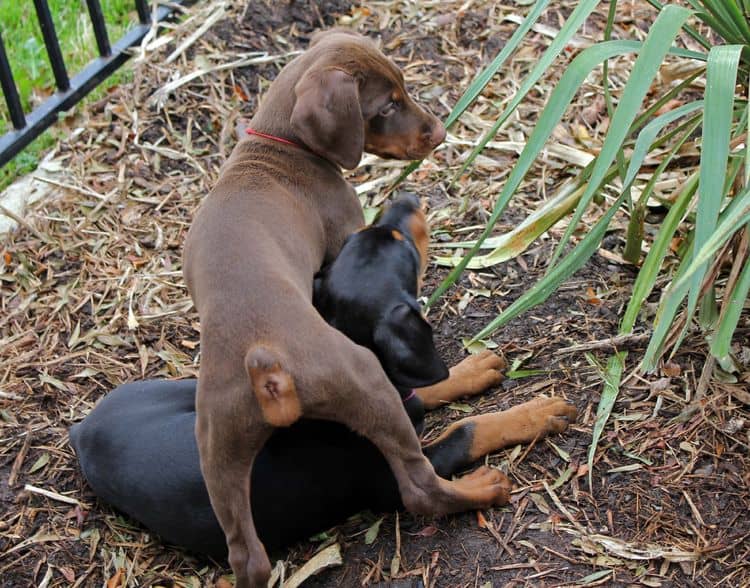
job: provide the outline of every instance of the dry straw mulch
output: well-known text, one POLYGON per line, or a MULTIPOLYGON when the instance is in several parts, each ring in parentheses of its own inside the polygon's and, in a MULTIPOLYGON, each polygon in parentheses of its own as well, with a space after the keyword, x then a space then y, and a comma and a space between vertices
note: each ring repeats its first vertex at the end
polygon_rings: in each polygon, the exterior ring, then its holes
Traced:
MULTIPOLYGON (((4 586, 210 586, 226 570, 162 544, 133 522, 97 502, 83 480, 67 441, 67 429, 117 384, 141 377, 195 377, 199 362, 198 321, 181 277, 181 246, 192 217, 232 147, 236 116, 251 114, 258 98, 285 62, 305 47, 311 30, 340 23, 381 38, 384 49, 398 61, 413 92, 443 117, 466 85, 512 34, 527 2, 372 2, 356 8, 345 2, 228 1, 198 2, 181 21, 139 53, 132 80, 80 114, 61 122, 71 133, 56 155, 55 197, 35 204, 22 228, 3 239, 0 274, 0 577, 4 586)), ((597 454, 593 492, 587 487, 585 460, 601 384, 597 362, 606 357, 607 345, 567 349, 613 336, 635 272, 619 259, 623 223, 605 241, 599 254, 552 298, 499 332, 494 341, 523 369, 541 370, 470 402, 457 404, 432 418, 429 436, 444 422, 471 413, 506 407, 541 393, 563 395, 578 405, 581 417, 569 433, 529 449, 512 448, 489 458, 511 474, 518 488, 509 507, 433 521, 386 514, 372 545, 365 544, 364 532, 376 519, 365 514, 318 539, 343 546, 344 565, 311 580, 311 584, 351 586, 393 580, 393 585, 468 586, 596 584, 703 585, 750 585, 748 461, 748 316, 743 317, 735 349, 745 368, 744 383, 722 383, 702 377, 706 348, 695 338, 657 375, 629 377, 597 454)), ((576 2, 556 2, 521 50, 408 185, 429 201, 436 242, 472 236, 484 219, 561 68, 553 68, 465 179, 450 191, 447 185, 467 146, 488 127, 576 2)), ((498 268, 465 276, 431 315, 442 350, 451 360, 460 358, 460 337, 475 332, 541 275, 557 229, 522 256, 498 268)), ((559 148, 537 164, 497 231, 510 229, 600 146, 608 123, 598 76, 592 76, 551 142, 559 148)), ((403 164, 368 158, 351 175, 367 207, 376 207, 403 164)), ((644 1, 623 2, 615 33, 630 38, 642 36, 654 14, 644 1)), ((605 4, 566 51, 567 59, 602 34, 605 4)), ((284 564, 287 575, 310 558, 322 544, 314 541, 294 548, 284 564)), ((620 85, 629 62, 620 59, 613 66, 613 80, 620 85)), ((434 287, 444 271, 431 268, 427 287, 434 287)), ((684 170, 659 185, 666 194, 684 170)), ((643 338, 630 341, 636 360, 643 338)))

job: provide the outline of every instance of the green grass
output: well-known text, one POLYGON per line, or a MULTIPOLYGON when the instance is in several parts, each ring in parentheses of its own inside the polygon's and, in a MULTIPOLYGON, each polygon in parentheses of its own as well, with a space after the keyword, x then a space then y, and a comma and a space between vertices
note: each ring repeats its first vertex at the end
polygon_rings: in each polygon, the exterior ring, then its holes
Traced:
MULTIPOLYGON (((32 0, 5 0, 0 3, 0 30, 25 112, 30 112, 32 108, 55 91, 54 77, 48 59, 32 0)), ((49 4, 69 76, 73 76, 98 55, 96 43, 85 0, 49 0, 49 4)), ((53 146, 56 140, 54 128, 40 136, 12 161, 0 170, 0 191, 18 176, 33 170, 44 152, 53 146)), ((100 0, 111 43, 115 42, 137 19, 134 0, 100 0)), ((0 109, 0 135, 11 129, 8 110, 3 100, 0 109)), ((90 95, 89 100, 101 94, 102 89, 122 81, 122 74, 115 74, 90 95)))

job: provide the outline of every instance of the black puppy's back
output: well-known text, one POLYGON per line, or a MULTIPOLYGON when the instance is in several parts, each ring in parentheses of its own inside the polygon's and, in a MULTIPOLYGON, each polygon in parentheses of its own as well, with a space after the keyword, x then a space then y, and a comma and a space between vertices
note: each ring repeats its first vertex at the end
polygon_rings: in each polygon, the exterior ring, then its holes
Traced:
MULTIPOLYGON (((221 559, 226 557, 225 538, 212 509, 199 465, 199 456, 194 434, 196 380, 152 380, 124 384, 106 395, 85 419, 71 428, 70 439, 88 483, 100 499, 131 516, 168 542, 221 559)), ((251 505, 258 533, 268 550, 274 550, 311 536, 366 508, 392 510, 401 506, 398 489, 386 461, 370 442, 338 423, 303 419, 289 427, 277 429, 260 452, 253 467, 251 505)))

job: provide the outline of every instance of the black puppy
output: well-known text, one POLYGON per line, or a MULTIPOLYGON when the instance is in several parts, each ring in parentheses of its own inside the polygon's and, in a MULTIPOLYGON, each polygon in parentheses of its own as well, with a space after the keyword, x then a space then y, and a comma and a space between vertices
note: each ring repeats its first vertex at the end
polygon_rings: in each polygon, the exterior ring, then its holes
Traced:
POLYGON ((319 273, 315 280, 314 305, 325 319, 355 342, 370 349, 376 354, 389 378, 399 392, 409 415, 419 434, 423 428, 424 407, 414 388, 428 386, 448 378, 449 372, 434 345, 432 329, 422 316, 417 300, 420 276, 426 264, 428 228, 417 197, 409 194, 401 197, 387 210, 377 224, 350 236, 335 261, 319 273))
MULTIPOLYGON (((73 426, 69 435, 87 481, 99 498, 123 511, 172 543, 217 557, 226 556, 225 538, 212 510, 201 474, 195 436, 195 380, 135 382, 118 387, 99 402, 95 409, 80 423, 73 426)), ((448 377, 448 370, 434 347, 431 327, 422 317, 416 300, 419 277, 425 265, 428 230, 416 196, 406 196, 395 202, 377 224, 350 236, 335 261, 316 276, 315 303, 324 318, 356 342, 374 350, 401 395, 415 427, 421 429, 425 409, 412 388, 430 385, 448 377)), ((259 536, 268 549, 277 548, 325 529, 364 509, 393 510, 401 507, 397 483, 381 453, 368 441, 338 423, 306 420, 275 431, 258 457, 252 473, 252 510, 259 536)))
MULTIPOLYGON (((125 383, 108 394, 83 421, 71 428, 70 437, 86 479, 99 498, 131 516, 168 542, 218 558, 226 557, 226 540, 213 512, 201 473, 194 431, 196 380, 154 381, 125 383)), ((376 226, 352 235, 334 264, 317 276, 315 296, 323 315, 353 338, 374 350, 401 392, 418 425, 422 422, 422 399, 432 407, 463 394, 475 394, 498 382, 504 362, 492 354, 469 357, 452 369, 448 381, 412 392, 411 387, 424 386, 448 375, 434 348, 431 329, 421 317, 415 300, 419 276, 426 257, 427 229, 415 199, 405 199, 394 205, 376 226)), ((252 473, 252 511, 259 537, 270 551, 319 532, 364 509, 381 512, 402 509, 397 483, 383 455, 368 441, 337 422, 301 420, 289 427, 276 429, 256 459, 252 473)), ((560 399, 539 398, 506 411, 469 417, 455 423, 423 450, 439 475, 449 478, 489 452, 513 444, 532 441, 552 432, 563 432, 576 409, 560 399)), ((488 473, 480 469, 464 478, 470 484, 488 473)))
MULTIPOLYGON (((199 465, 199 456, 194 433, 196 379, 171 381, 155 380, 124 384, 106 395, 85 419, 71 428, 70 439, 89 485, 100 499, 132 517, 167 542, 223 561, 227 554, 225 536, 214 515, 199 465)), ((277 550, 335 525, 361 510, 390 511, 400 508, 400 497, 396 482, 384 458, 373 445, 341 424, 324 421, 300 420, 289 427, 276 430, 258 455, 252 473, 252 510, 259 536, 269 551, 277 550)))

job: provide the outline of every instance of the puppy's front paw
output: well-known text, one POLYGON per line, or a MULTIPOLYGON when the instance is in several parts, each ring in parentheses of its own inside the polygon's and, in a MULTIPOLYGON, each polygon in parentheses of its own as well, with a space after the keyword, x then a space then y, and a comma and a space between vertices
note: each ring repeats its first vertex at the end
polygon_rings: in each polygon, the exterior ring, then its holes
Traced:
POLYGON ((472 508, 483 508, 503 505, 509 503, 512 486, 507 476, 497 469, 482 466, 476 470, 459 478, 453 482, 460 493, 464 494, 472 504, 472 508))
POLYGON ((540 397, 515 407, 524 412, 525 425, 527 429, 528 441, 545 436, 564 432, 568 427, 570 423, 575 422, 577 415, 577 410, 575 406, 560 398, 550 398, 540 397))
POLYGON ((499 384, 504 378, 503 370, 507 367, 507 362, 501 353, 486 350, 478 354, 468 356, 450 370, 450 377, 456 379, 456 386, 468 395, 477 394, 491 387, 499 384))

